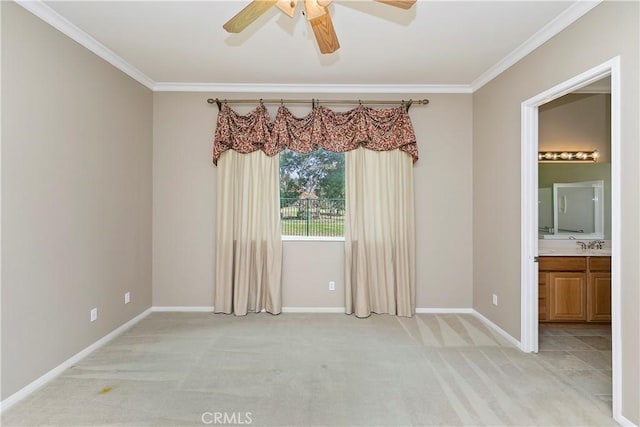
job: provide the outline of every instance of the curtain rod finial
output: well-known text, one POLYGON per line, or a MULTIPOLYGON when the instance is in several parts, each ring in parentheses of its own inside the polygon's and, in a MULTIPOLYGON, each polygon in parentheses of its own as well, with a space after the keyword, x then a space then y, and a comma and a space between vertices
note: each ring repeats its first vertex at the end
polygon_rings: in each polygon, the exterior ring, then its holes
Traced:
MULTIPOLYGON (((413 100, 411 99, 409 99, 406 104, 405 106, 406 108, 406 112, 408 112, 413 102, 413 100)), ((404 100, 403 103, 404 105, 404 100)))
POLYGON ((218 97, 214 99, 212 98, 208 98, 207 101, 208 104, 217 104, 219 111, 222 109, 222 106, 221 102, 218 97))

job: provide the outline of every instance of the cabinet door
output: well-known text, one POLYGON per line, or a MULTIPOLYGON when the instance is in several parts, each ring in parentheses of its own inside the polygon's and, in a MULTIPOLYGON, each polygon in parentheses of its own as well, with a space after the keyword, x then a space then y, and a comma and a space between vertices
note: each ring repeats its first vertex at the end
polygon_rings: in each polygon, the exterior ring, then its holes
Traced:
POLYGON ((588 290, 588 321, 611 321, 611 274, 603 272, 601 273, 589 273, 588 290))
POLYGON ((592 272, 598 271, 610 273, 611 271, 611 257, 589 257, 589 271, 592 272))
POLYGON ((586 295, 586 273, 568 272, 553 272, 548 275, 549 299, 549 320, 558 321, 585 321, 587 318, 586 295))
POLYGON ((549 273, 543 272, 539 272, 538 277, 539 291, 538 289, 539 311, 539 321, 544 321, 548 320, 548 285, 547 285, 549 273))

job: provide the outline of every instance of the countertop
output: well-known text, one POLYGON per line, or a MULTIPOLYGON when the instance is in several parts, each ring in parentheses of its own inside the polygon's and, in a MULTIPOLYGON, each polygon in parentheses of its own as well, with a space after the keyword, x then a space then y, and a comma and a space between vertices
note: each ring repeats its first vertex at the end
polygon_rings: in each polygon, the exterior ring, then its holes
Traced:
POLYGON ((539 248, 538 253, 539 256, 611 256, 611 248, 595 249, 588 249, 584 250, 577 248, 539 248))
MULTIPOLYGON (((581 249, 575 240, 538 240, 538 255, 541 256, 611 256, 611 241, 609 240, 599 241, 603 245, 603 249, 581 249)), ((584 240, 586 244, 593 243, 589 240, 584 240)))

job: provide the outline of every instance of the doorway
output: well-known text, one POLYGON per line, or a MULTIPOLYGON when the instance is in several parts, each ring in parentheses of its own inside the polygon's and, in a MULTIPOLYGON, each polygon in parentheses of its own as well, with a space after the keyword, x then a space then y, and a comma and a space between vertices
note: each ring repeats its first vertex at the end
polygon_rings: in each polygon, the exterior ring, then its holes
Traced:
POLYGON ((537 95, 522 103, 521 166, 521 313, 521 349, 527 352, 538 352, 539 343, 538 306, 538 207, 538 123, 539 107, 547 103, 607 77, 611 77, 611 262, 611 330, 612 352, 612 405, 614 419, 619 419, 621 415, 621 379, 620 292, 620 224, 621 220, 620 163, 620 59, 616 57, 537 95))
POLYGON ((610 79, 607 77, 538 107, 539 122, 538 137, 539 141, 538 188, 539 197, 538 224, 539 259, 538 266, 539 316, 539 353, 541 362, 559 378, 578 385, 582 391, 610 407, 612 395, 611 362, 611 286, 610 255, 611 229, 610 88, 610 79))

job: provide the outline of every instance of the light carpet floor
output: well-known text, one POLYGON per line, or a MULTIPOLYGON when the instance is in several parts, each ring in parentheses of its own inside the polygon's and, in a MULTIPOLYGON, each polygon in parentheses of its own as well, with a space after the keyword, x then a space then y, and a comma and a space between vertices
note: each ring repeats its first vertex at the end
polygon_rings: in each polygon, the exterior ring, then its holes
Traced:
POLYGON ((611 366, 601 332, 582 332, 582 339, 563 331, 542 331, 539 354, 524 354, 471 315, 421 314, 409 319, 377 314, 365 319, 337 314, 254 314, 243 317, 197 313, 154 313, 4 413, 2 426, 170 426, 239 425, 294 426, 377 426, 486 425, 597 426, 616 425, 611 416, 611 366))

